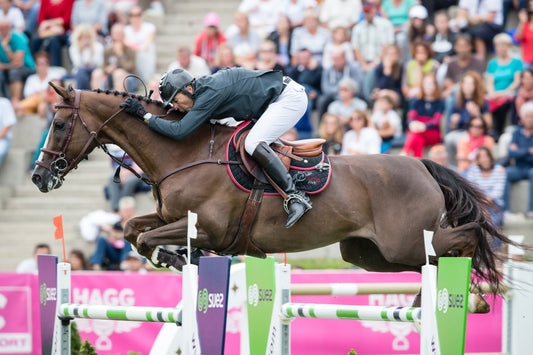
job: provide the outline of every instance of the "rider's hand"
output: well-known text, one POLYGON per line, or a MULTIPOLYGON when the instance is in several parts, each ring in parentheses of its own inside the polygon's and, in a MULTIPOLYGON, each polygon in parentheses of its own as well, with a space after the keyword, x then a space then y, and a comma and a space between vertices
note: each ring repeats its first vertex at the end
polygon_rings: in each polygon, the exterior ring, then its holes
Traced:
POLYGON ((120 107, 123 107, 126 112, 130 114, 139 119, 144 121, 148 112, 145 110, 141 103, 134 99, 135 98, 128 97, 124 102, 120 104, 120 107))

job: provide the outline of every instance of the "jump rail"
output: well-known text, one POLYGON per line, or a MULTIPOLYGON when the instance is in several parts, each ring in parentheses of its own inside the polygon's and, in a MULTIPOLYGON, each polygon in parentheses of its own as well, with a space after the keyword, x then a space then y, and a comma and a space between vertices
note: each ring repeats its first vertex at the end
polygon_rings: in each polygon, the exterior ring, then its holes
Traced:
POLYGON ((92 319, 113 320, 151 322, 155 322, 174 323, 181 322, 181 310, 176 308, 151 307, 129 306, 115 306, 99 305, 77 304, 61 304, 59 310, 59 314, 65 317, 84 318, 92 319))

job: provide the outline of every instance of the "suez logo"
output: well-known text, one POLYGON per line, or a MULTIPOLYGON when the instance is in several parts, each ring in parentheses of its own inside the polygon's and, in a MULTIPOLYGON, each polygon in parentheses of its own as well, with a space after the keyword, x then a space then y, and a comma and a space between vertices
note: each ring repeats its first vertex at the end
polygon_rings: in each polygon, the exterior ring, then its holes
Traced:
POLYGON ((463 309, 465 306, 465 294, 455 294, 449 293, 447 289, 445 288, 438 291, 438 296, 437 305, 438 311, 446 314, 449 308, 456 308, 463 309))
POLYGON ((46 306, 47 301, 56 301, 57 292, 57 288, 48 288, 46 284, 47 283, 44 283, 40 285, 40 301, 43 306, 46 306))
POLYGON ((224 308, 224 293, 209 293, 205 287, 203 290, 199 290, 197 304, 198 302, 198 311, 205 314, 209 308, 224 308))
POLYGON ((257 284, 253 284, 248 287, 248 302, 250 305, 257 306, 259 302, 272 302, 273 300, 273 290, 271 289, 259 289, 257 284))

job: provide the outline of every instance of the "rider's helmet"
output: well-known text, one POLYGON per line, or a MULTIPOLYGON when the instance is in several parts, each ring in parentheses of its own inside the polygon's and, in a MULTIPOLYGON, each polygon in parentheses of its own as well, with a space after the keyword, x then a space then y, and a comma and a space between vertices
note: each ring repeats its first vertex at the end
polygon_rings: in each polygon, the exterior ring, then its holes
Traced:
POLYGON ((194 82, 194 77, 187 71, 183 69, 175 69, 164 74, 160 81, 159 86, 159 91, 160 95, 164 102, 165 107, 170 103, 177 93, 182 92, 192 98, 192 94, 186 90, 186 86, 194 82))

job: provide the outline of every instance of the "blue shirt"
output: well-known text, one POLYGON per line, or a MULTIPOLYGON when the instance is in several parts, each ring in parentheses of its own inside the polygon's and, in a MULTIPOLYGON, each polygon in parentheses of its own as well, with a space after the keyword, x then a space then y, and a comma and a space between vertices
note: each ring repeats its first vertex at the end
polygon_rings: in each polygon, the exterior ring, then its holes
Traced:
MULTIPOLYGON (((25 35, 19 32, 12 30, 11 37, 9 43, 9 47, 11 48, 12 52, 16 52, 22 50, 24 51, 24 66, 32 70, 35 70, 35 64, 33 59, 28 45, 28 41, 25 35)), ((4 64, 9 64, 10 61, 3 47, 0 45, 0 62, 4 64)))
MULTIPOLYGON (((458 123, 457 129, 461 130, 465 130, 466 129, 466 125, 470 118, 470 114, 466 108, 466 103, 472 100, 466 100, 464 105, 462 108, 458 108, 455 104, 453 109, 452 114, 458 113, 460 115, 460 119, 458 123)), ((483 105, 480 110, 481 114, 482 115, 483 115, 488 112, 490 112, 489 109, 488 102, 485 100, 483 105)))
POLYGON ((502 65, 498 62, 497 58, 493 58, 493 59, 489 61, 487 68, 487 73, 493 76, 494 80, 494 87, 495 91, 501 91, 507 89, 511 85, 514 80, 514 76, 516 72, 523 72, 523 66, 522 61, 516 58, 512 58, 510 62, 506 65, 502 65))
POLYGON ((519 148, 515 150, 509 148, 509 157, 515 160, 516 167, 521 168, 529 168, 533 167, 533 155, 529 153, 529 149, 533 147, 533 135, 526 137, 523 127, 517 127, 513 132, 510 144, 516 144, 519 148))

